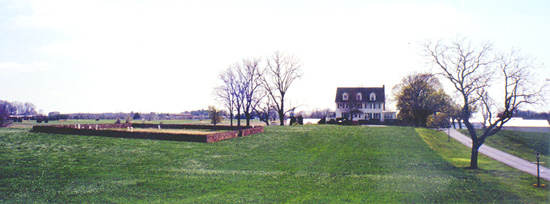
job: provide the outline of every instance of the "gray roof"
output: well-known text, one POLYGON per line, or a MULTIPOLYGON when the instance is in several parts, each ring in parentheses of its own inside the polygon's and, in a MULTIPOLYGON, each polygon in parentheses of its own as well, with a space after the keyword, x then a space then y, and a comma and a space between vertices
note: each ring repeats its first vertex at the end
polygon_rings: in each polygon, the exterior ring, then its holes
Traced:
POLYGON ((362 95, 362 102, 385 102, 385 88, 384 86, 382 87, 338 87, 337 89, 335 102, 348 102, 343 100, 343 94, 348 92, 349 96, 349 100, 354 101, 356 101, 356 94, 360 92, 362 95), (376 96, 376 100, 370 100, 370 94, 375 92, 376 96))

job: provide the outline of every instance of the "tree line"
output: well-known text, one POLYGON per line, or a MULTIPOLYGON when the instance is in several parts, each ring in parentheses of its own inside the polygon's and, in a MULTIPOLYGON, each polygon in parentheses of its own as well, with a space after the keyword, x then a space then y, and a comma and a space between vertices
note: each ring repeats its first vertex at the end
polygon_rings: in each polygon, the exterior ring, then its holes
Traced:
POLYGON ((11 124, 10 116, 32 116, 37 114, 36 107, 33 103, 29 102, 21 103, 23 102, 18 102, 16 101, 12 102, 1 100, 0 101, 0 127, 5 127, 10 124, 11 124))
POLYGON ((244 59, 238 62, 229 65, 227 69, 220 73, 219 78, 223 84, 215 88, 215 95, 230 115, 230 125, 233 126, 233 118, 237 117, 237 126, 241 126, 241 116, 244 115, 246 120, 246 126, 250 126, 250 119, 253 114, 258 115, 262 121, 269 125, 269 122, 278 118, 281 126, 284 126, 285 114, 294 110, 296 106, 288 107, 287 96, 288 90, 294 81, 302 77, 301 63, 299 58, 293 55, 277 51, 263 60, 260 58, 244 59))

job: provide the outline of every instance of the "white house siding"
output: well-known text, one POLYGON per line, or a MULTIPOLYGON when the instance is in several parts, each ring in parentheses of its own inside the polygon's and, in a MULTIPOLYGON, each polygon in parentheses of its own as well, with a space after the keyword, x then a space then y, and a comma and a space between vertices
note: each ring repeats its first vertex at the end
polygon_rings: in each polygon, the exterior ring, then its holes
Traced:
POLYGON ((379 120, 383 122, 386 119, 396 119, 396 111, 385 111, 385 87, 383 86, 381 87, 338 87, 335 100, 336 105, 335 118, 347 118, 346 108, 342 107, 351 102, 361 104, 361 108, 357 109, 361 112, 353 115, 353 120, 358 121, 356 120, 374 119, 379 120))

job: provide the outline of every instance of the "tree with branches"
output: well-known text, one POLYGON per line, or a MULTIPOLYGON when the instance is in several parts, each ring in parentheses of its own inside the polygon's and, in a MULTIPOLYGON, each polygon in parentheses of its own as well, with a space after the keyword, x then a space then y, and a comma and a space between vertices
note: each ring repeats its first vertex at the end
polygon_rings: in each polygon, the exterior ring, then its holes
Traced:
POLYGON ((526 104, 533 104, 544 99, 542 94, 544 85, 540 86, 536 84, 536 78, 531 74, 531 70, 536 66, 533 61, 514 50, 507 54, 502 54, 495 51, 491 43, 484 42, 477 46, 472 44, 467 38, 459 37, 452 41, 427 41, 423 46, 427 58, 440 72, 441 76, 449 81, 454 87, 460 96, 462 102, 461 106, 461 117, 472 139, 472 147, 470 168, 478 169, 478 151, 487 138, 499 132, 504 124, 510 120, 519 106, 526 104), (473 109, 477 106, 481 106, 486 118, 485 127, 479 135, 470 120, 474 114, 473 109), (497 96, 500 100, 494 100, 497 96))
POLYGON ((244 59, 240 67, 241 68, 237 70, 241 84, 241 88, 243 111, 245 115, 246 121, 246 126, 250 126, 250 121, 252 113, 255 108, 258 104, 262 97, 261 92, 261 83, 260 79, 263 72, 259 64, 261 59, 244 59))
POLYGON ((264 73, 261 78, 261 83, 270 98, 274 108, 278 113, 281 126, 284 126, 285 114, 297 107, 286 108, 285 105, 286 95, 290 87, 295 80, 301 78, 303 74, 301 68, 301 64, 299 58, 293 55, 287 54, 277 51, 272 56, 267 59, 266 66, 264 73))
POLYGON ((450 103, 450 98, 443 90, 439 81, 433 74, 412 74, 402 79, 401 83, 395 86, 393 91, 396 95, 397 105, 400 111, 399 117, 402 120, 417 127, 427 127, 428 117, 433 115, 439 112, 443 112, 449 109, 450 103))
POLYGON ((208 109, 209 119, 210 117, 211 122, 214 126, 221 122, 221 113, 219 109, 218 109, 214 106, 209 106, 208 109))
POLYGON ((276 112, 274 109, 273 104, 270 97, 265 97, 265 91, 264 94, 261 101, 260 99, 254 109, 254 110, 258 116, 259 116, 261 121, 266 122, 264 123, 268 126, 270 125, 270 121, 275 120, 277 116, 276 112))
POLYGON ((215 88, 215 94, 216 96, 227 109, 230 117, 230 126, 233 126, 234 109, 235 103, 234 95, 232 93, 230 89, 227 85, 220 86, 215 88))
POLYGON ((237 70, 241 69, 241 65, 238 63, 234 63, 236 64, 231 65, 224 71, 219 75, 220 79, 223 81, 223 85, 217 88, 216 92, 217 96, 221 99, 229 111, 231 120, 231 126, 233 126, 233 121, 234 111, 236 111, 237 122, 237 126, 240 126, 241 111, 243 106, 244 96, 243 92, 242 83, 237 70))
POLYGON ((237 113, 237 126, 241 126, 241 112, 245 115, 246 121, 246 126, 250 126, 250 120, 255 107, 259 102, 262 97, 261 84, 260 79, 263 71, 260 65, 260 59, 243 59, 242 62, 238 62, 228 67, 225 71, 220 74, 220 78, 223 82, 223 85, 215 89, 215 95, 226 105, 224 105, 229 111, 231 119, 231 127, 233 124, 233 114, 235 110, 237 113))
POLYGON ((351 96, 341 104, 341 107, 342 113, 345 119, 349 120, 350 122, 353 121, 354 115, 356 115, 362 113, 361 108, 362 110, 364 102, 361 100, 355 97, 351 97, 351 96))

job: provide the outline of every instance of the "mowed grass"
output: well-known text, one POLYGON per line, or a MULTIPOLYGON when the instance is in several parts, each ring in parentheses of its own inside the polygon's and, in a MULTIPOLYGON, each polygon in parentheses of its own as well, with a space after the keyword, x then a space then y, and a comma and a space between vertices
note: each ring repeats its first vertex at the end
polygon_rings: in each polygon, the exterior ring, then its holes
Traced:
MULTIPOLYGON (((480 169, 476 170, 466 170, 484 182, 492 182, 496 185, 503 185, 507 190, 523 197, 523 202, 528 203, 550 203, 550 188, 538 188, 531 186, 537 183, 536 177, 513 168, 499 162, 483 155, 484 154, 479 154, 478 165, 480 169)), ((446 160, 458 167, 465 168, 469 166, 471 152, 470 148, 453 139, 450 142, 447 135, 443 132, 434 130, 418 128, 417 131, 430 147, 431 147, 446 160)), ((550 185, 549 181, 541 180, 542 184, 550 185)), ((513 143, 508 145, 514 145, 513 143)))
MULTIPOLYGON (((536 153, 539 152, 540 154, 540 162, 544 162, 541 166, 550 167, 550 133, 538 132, 527 132, 515 131, 501 130, 495 135, 488 137, 485 142, 485 145, 487 145, 516 156, 526 160, 536 162, 536 153)), ((462 134, 469 136, 468 130, 460 130, 462 134)), ((478 135, 482 134, 482 130, 478 130, 478 135)))
POLYGON ((499 182, 481 179, 474 174, 452 165, 430 148, 413 128, 395 127, 349 127, 311 125, 287 127, 265 127, 265 133, 208 144, 181 142, 30 133, 26 128, 0 128, 0 203, 30 203, 35 202, 72 203, 209 203, 341 203, 345 202, 362 203, 482 203, 537 202, 532 198, 510 190, 499 182))

